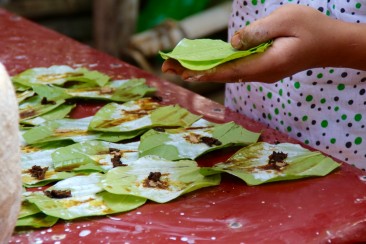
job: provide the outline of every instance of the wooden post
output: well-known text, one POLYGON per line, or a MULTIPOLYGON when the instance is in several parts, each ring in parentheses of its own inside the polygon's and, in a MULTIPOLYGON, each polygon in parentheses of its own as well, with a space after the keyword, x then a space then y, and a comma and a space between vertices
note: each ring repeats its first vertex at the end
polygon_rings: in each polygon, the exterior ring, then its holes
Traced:
POLYGON ((130 42, 130 38, 135 31, 139 0, 94 0, 94 4, 93 8, 94 14, 94 35, 95 47, 100 50, 116 57, 122 56, 126 54, 128 49, 128 43, 130 42))
POLYGON ((21 199, 21 178, 20 155, 19 129, 18 126, 19 122, 18 117, 18 106, 13 87, 9 77, 3 65, 0 62, 0 136, 1 140, 0 147, 0 206, 0 243, 7 243, 12 233, 18 216, 21 199))

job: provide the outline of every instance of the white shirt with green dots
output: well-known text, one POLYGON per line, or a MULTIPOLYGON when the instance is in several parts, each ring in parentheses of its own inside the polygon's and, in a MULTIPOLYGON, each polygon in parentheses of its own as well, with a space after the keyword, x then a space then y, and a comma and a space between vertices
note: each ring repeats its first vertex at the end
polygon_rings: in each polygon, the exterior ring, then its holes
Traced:
MULTIPOLYGON (((288 134, 293 137, 325 153, 365 170, 366 168, 366 71, 350 69, 329 67, 327 68, 319 68, 303 71, 283 80, 270 84, 255 82, 226 84, 225 105, 229 108, 288 134)), ((252 22, 267 15, 279 6, 288 3, 295 3, 310 6, 333 18, 355 23, 366 23, 366 0, 302 0, 298 1, 292 0, 253 0, 243 1, 234 0, 232 13, 229 24, 229 38, 235 31, 252 22)))

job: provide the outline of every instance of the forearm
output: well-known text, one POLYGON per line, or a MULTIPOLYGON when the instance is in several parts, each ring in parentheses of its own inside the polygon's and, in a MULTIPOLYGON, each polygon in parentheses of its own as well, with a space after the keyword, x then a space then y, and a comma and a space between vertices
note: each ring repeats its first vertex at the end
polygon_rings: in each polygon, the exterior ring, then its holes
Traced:
POLYGON ((286 4, 276 10, 266 17, 254 22, 247 26, 237 31, 231 39, 231 43, 234 48, 241 50, 245 50, 269 40, 274 40, 273 45, 263 53, 225 63, 207 71, 193 71, 185 69, 175 62, 165 62, 163 69, 164 73, 168 70, 180 75, 183 79, 191 81, 229 82, 248 81, 275 82, 298 72, 317 67, 339 67, 366 70, 366 24, 349 23, 331 18, 310 7, 291 4, 286 4))
POLYGON ((343 22, 339 24, 342 28, 338 29, 339 39, 338 52, 335 57, 331 57, 336 61, 335 66, 338 67, 344 67, 358 69, 362 70, 366 70, 366 24, 359 24, 343 22))

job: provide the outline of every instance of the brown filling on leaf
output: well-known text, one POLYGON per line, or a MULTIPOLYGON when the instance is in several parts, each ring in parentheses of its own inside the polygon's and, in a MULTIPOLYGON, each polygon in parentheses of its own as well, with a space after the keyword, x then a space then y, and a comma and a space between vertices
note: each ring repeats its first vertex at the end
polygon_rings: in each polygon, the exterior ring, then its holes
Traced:
POLYGON ((161 127, 154 127, 153 129, 158 132, 165 132, 165 128, 161 127))
POLYGON ((99 92, 101 94, 113 94, 115 90, 114 88, 110 87, 102 87, 99 92))
POLYGON ((158 102, 159 102, 159 98, 144 98, 146 99, 141 99, 137 100, 137 103, 142 110, 146 110, 148 111, 153 110, 159 107, 160 106, 158 102))
POLYGON ((50 101, 45 97, 43 97, 41 101, 42 106, 43 105, 52 104, 50 105, 54 105, 57 103, 55 101, 51 101, 50 99, 50 101))
POLYGON ((184 137, 188 142, 195 144, 200 143, 200 138, 201 136, 197 134, 193 133, 189 133, 188 135, 184 137))
POLYGON ((114 119, 110 120, 107 120, 97 126, 101 128, 106 128, 116 126, 126 122, 128 122, 136 120, 149 114, 151 112, 144 110, 132 110, 134 111, 121 110, 121 118, 114 119))
POLYGON ((148 178, 150 180, 156 182, 160 181, 160 178, 162 174, 160 173, 162 172, 150 172, 148 178))
POLYGON ((54 80, 67 78, 74 77, 79 77, 84 75, 81 73, 65 72, 67 73, 55 74, 49 74, 39 75, 37 78, 37 79, 42 81, 47 82, 54 80))
POLYGON ((200 142, 202 142, 211 147, 214 146, 218 146, 222 144, 218 139, 212 137, 208 137, 204 136, 200 138, 200 142))
POLYGON ((44 191, 44 193, 47 197, 59 199, 71 197, 71 190, 52 190, 50 191, 44 191))
POLYGON ((265 169, 283 170, 285 166, 289 165, 284 160, 287 158, 288 154, 282 152, 278 152, 274 151, 269 157, 268 163, 269 164, 265 165, 265 169))
POLYGON ((163 189, 167 189, 168 187, 168 183, 161 180, 162 173, 160 172, 150 172, 148 177, 144 180, 143 185, 145 187, 149 187, 163 189))
POLYGON ((117 153, 121 150, 114 148, 109 148, 109 152, 113 154, 113 153, 117 153))
POLYGON ((187 141, 193 144, 201 143, 205 143, 207 145, 211 147, 214 146, 218 146, 222 144, 218 139, 212 137, 202 136, 198 134, 194 133, 189 133, 188 135, 184 137, 187 141))
POLYGON ((39 180, 43 180, 45 177, 46 172, 48 169, 48 167, 45 167, 43 168, 39 166, 35 165, 30 169, 29 170, 29 174, 30 172, 31 176, 39 180))
POLYGON ((106 128, 110 127, 117 126, 123 123, 133 121, 148 115, 152 112, 151 111, 159 107, 159 105, 156 101, 155 103, 152 98, 147 98, 145 99, 140 99, 136 101, 137 105, 141 108, 134 110, 125 110, 121 109, 120 112, 120 117, 115 119, 107 120, 104 121, 95 127, 102 128, 106 128))
POLYGON ((27 118, 32 116, 36 115, 36 111, 33 109, 29 109, 21 112, 20 113, 19 115, 21 119, 27 118))
POLYGON ((121 153, 119 149, 111 148, 109 148, 109 152, 114 156, 111 159, 112 165, 113 163, 113 168, 123 166, 127 166, 127 164, 125 164, 121 161, 121 157, 122 157, 121 153))

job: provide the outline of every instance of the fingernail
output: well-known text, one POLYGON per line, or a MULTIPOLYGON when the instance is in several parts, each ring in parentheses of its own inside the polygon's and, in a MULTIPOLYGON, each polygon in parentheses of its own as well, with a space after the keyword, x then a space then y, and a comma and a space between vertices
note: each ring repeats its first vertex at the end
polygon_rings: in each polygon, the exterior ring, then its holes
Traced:
POLYGON ((172 69, 166 69, 161 71, 164 73, 167 73, 177 75, 177 74, 176 70, 172 69))
POLYGON ((196 77, 197 76, 185 76, 187 77, 182 77, 183 79, 184 80, 189 82, 193 82, 197 80, 196 77))
POLYGON ((240 36, 237 32, 232 38, 231 41, 231 45, 236 49, 240 49, 242 46, 242 44, 240 36))
POLYGON ((204 75, 200 74, 197 74, 199 75, 189 75, 185 77, 183 77, 184 80, 190 82, 192 82, 199 81, 202 76, 204 75))

